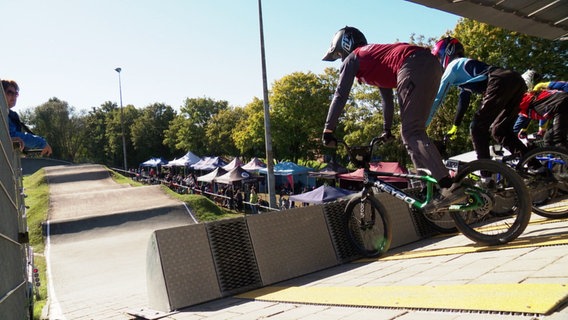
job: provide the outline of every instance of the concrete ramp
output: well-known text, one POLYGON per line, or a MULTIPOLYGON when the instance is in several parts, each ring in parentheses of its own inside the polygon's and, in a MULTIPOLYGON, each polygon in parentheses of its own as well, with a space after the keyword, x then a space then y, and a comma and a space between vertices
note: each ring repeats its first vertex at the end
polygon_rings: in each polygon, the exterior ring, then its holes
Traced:
POLYGON ((148 305, 146 278, 146 253, 148 241, 155 230, 193 224, 194 220, 183 203, 170 197, 162 191, 159 186, 125 187, 114 182, 105 167, 97 165, 77 165, 73 166, 57 166, 46 168, 46 174, 49 185, 51 203, 48 221, 43 228, 49 240, 46 252, 50 290, 49 313, 50 319, 77 319, 87 316, 93 319, 125 319, 125 312, 129 309, 148 305))

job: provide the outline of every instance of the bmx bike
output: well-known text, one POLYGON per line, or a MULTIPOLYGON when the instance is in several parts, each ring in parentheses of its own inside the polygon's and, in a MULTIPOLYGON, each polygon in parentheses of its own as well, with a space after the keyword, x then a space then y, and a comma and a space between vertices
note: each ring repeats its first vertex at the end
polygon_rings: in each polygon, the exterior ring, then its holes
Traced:
POLYGON ((366 146, 349 146, 343 141, 339 141, 346 149, 353 164, 364 169, 363 188, 348 201, 344 213, 344 226, 348 239, 364 257, 376 257, 388 251, 392 238, 393 229, 390 216, 386 208, 374 195, 378 192, 385 192, 406 203, 421 212, 427 220, 435 223, 437 219, 444 219, 449 215, 456 228, 467 237, 477 243, 485 245, 495 245, 507 243, 517 238, 527 227, 531 212, 531 202, 526 185, 520 176, 505 164, 490 160, 476 160, 461 166, 454 180, 464 187, 466 196, 465 200, 438 211, 426 212, 423 208, 433 200, 437 187, 437 180, 427 173, 413 174, 370 171, 371 158, 375 148, 384 143, 383 139, 376 137, 366 146), (422 196, 417 196, 384 181, 381 177, 393 177, 393 176, 410 180, 420 180, 424 187, 422 196))

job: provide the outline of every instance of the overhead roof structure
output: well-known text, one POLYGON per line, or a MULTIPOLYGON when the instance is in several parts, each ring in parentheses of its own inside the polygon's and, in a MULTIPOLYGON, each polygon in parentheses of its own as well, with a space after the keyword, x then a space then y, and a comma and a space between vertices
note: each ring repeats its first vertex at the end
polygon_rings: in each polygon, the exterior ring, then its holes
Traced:
POLYGON ((505 29, 550 40, 568 40, 568 1, 564 0, 405 0, 471 19, 505 29))

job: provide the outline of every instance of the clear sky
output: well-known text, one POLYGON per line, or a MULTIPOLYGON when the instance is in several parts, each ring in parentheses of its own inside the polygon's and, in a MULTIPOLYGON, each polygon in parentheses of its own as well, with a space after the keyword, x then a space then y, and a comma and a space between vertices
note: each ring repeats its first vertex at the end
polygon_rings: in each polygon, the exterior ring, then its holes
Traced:
MULTIPOLYGON (((15 110, 19 111, 45 103, 52 97, 57 97, 77 109, 89 110, 108 101, 119 103, 119 79, 115 67, 121 67, 123 103, 142 108, 156 102, 167 104, 178 110, 186 98, 208 97, 217 100, 225 100, 234 106, 244 106, 254 98, 263 96, 258 11, 258 0, 80 0, 28 0, 22 1, 0 0, 4 44, 0 53, 0 78, 16 80, 20 86, 20 96, 15 110)), ((412 33, 436 38, 455 27, 460 17, 402 0, 263 0, 262 5, 268 85, 288 74, 298 71, 319 73, 329 66, 339 67, 339 62, 321 62, 335 32, 345 25, 358 27, 366 36, 369 42, 384 43, 409 40, 412 33)))

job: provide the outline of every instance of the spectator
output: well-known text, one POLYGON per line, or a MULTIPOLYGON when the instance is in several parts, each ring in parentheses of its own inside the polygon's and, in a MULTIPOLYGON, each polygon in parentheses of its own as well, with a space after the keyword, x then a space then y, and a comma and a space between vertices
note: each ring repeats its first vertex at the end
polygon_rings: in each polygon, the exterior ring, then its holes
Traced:
POLYGON ((11 137, 23 142, 24 146, 24 150, 41 149, 41 156, 50 156, 52 153, 52 148, 43 137, 36 135, 23 123, 21 121, 18 114, 14 111, 12 109, 16 104, 19 93, 19 86, 14 80, 2 80, 2 84, 8 105, 10 109, 8 112, 9 120, 9 132, 11 137))
POLYGON ((253 215, 258 213, 258 193, 257 195, 254 185, 252 188, 251 186, 250 197, 250 204, 253 215))

